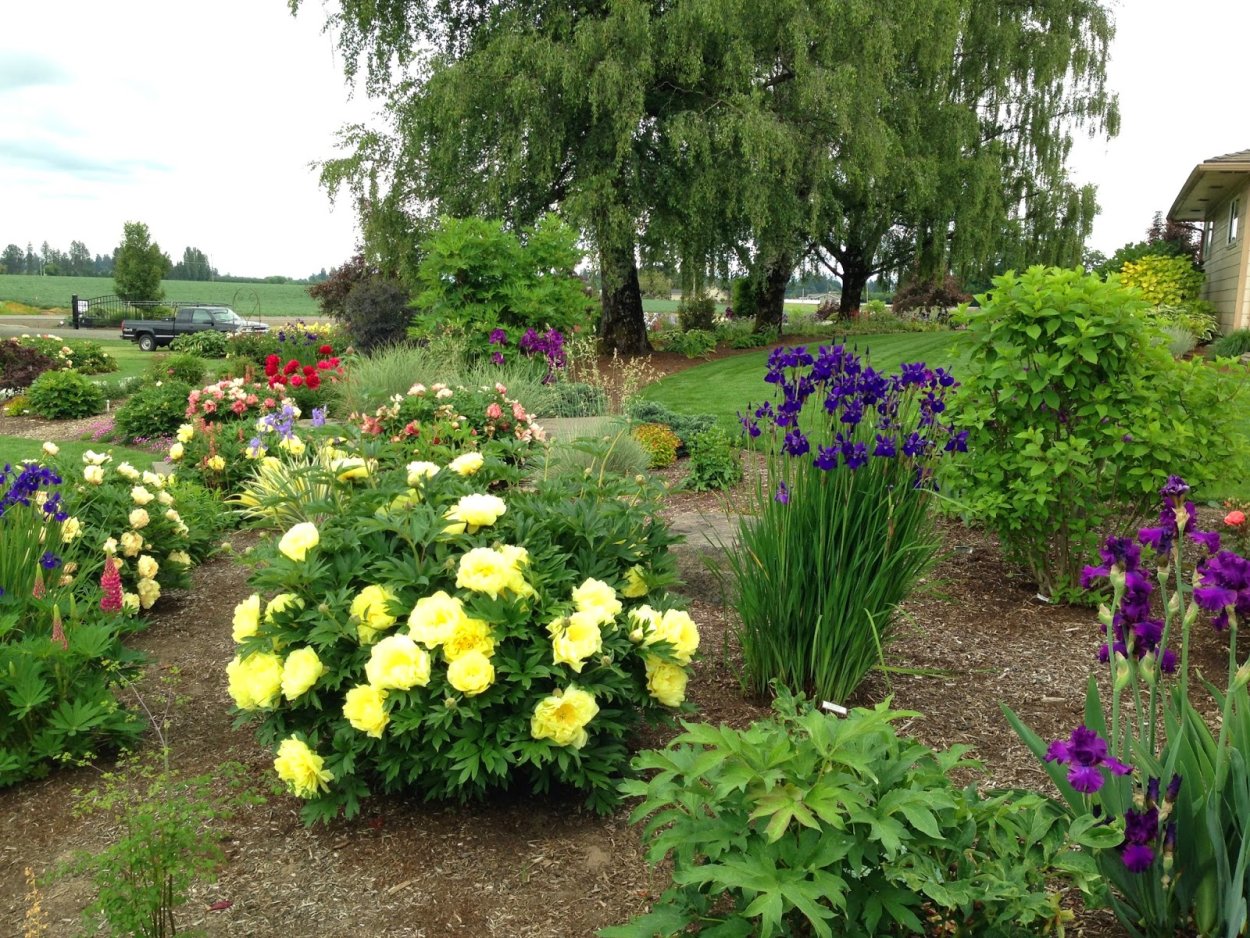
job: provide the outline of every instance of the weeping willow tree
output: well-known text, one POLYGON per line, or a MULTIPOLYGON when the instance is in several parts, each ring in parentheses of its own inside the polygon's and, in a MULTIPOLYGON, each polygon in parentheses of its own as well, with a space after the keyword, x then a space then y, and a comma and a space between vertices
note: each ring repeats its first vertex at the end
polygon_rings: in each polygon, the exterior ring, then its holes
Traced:
POLYGON ((602 284, 601 336, 607 348, 629 353, 647 349, 637 270, 638 247, 679 259, 689 283, 733 267, 746 270, 759 328, 780 323, 784 293, 794 268, 806 260, 820 263, 843 280, 843 310, 857 307, 869 278, 887 270, 972 277, 1026 262, 1077 263, 1096 208, 1092 190, 1072 186, 1065 169, 1074 132, 1115 132, 1116 102, 1104 85, 1112 22, 1103 4, 1089 0, 709 0, 619 0, 472 2, 465 0, 338 0, 327 25, 337 33, 349 78, 363 72, 370 92, 386 100, 387 132, 350 127, 343 138, 349 155, 324 165, 323 178, 331 188, 346 185, 356 198, 367 236, 401 273, 414 254, 405 232, 436 213, 494 215, 523 226, 554 207, 582 229, 597 248, 602 284))

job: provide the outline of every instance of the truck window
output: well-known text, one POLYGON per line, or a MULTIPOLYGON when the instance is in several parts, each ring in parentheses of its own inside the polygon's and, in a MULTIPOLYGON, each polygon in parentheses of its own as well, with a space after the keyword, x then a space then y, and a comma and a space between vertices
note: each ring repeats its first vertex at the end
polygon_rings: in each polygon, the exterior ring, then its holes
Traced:
POLYGON ((208 310, 204 309, 194 309, 191 321, 196 324, 211 325, 213 321, 212 313, 208 310))

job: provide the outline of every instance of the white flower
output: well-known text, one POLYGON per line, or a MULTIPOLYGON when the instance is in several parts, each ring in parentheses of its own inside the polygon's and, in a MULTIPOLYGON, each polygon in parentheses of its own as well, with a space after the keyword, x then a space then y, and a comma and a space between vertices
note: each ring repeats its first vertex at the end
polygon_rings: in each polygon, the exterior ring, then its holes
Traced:
POLYGON ((53 441, 45 441, 42 447, 43 451, 49 456, 56 456, 59 452, 59 448, 53 441))
POLYGON ((138 481, 141 477, 139 471, 135 469, 132 465, 127 462, 123 462, 116 467, 118 474, 129 481, 138 481))
POLYGON ((143 486, 136 486, 131 489, 131 497, 133 502, 140 506, 145 506, 154 500, 155 496, 143 486))

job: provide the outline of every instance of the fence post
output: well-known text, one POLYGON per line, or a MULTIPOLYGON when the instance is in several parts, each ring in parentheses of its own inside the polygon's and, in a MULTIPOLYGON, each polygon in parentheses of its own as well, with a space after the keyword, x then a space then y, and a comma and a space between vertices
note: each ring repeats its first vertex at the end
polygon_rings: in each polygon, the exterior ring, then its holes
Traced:
POLYGON ((72 325, 75 330, 79 329, 78 297, 76 294, 71 296, 71 303, 72 325))

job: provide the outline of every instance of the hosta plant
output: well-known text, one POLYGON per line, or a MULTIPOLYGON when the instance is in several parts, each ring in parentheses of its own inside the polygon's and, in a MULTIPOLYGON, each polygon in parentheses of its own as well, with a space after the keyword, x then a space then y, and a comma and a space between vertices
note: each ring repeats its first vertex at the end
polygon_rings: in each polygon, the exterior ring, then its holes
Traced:
POLYGON ((1022 935, 1047 933, 1071 914, 1062 911, 1048 880, 1056 869, 1069 866, 1062 813, 1037 794, 1013 791, 981 794, 974 783, 960 789, 950 776, 978 768, 964 757, 966 746, 937 752, 898 734, 891 724, 919 714, 890 710, 888 701, 870 709, 854 709, 842 720, 780 690, 772 717, 742 729, 691 723, 665 749, 640 753, 633 766, 648 779, 623 783, 623 793, 641 799, 631 819, 642 822, 651 863, 671 859, 673 883, 649 912, 627 925, 601 930, 603 938, 670 938, 690 934, 770 938, 780 936, 1022 935))
POLYGON ((308 799, 303 816, 308 822, 355 814, 369 792, 409 790, 430 798, 475 799, 494 789, 546 790, 557 785, 581 789, 592 807, 604 810, 616 800, 615 779, 626 767, 628 735, 642 717, 658 717, 683 705, 689 663, 699 644, 696 625, 663 591, 674 575, 669 533, 653 519, 653 493, 643 482, 561 477, 519 487, 520 468, 469 450, 446 463, 423 461, 349 477, 312 465, 329 486, 348 486, 352 495, 319 522, 300 522, 254 552, 253 596, 237 608, 232 629, 238 650, 226 673, 241 722, 258 721, 258 739, 275 753, 275 771, 294 793, 308 799))

